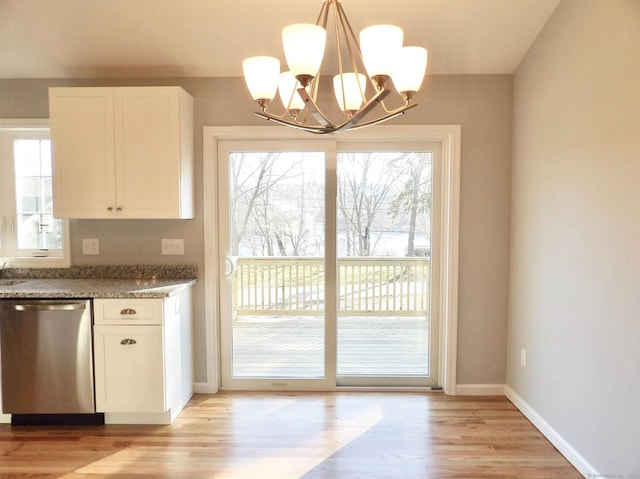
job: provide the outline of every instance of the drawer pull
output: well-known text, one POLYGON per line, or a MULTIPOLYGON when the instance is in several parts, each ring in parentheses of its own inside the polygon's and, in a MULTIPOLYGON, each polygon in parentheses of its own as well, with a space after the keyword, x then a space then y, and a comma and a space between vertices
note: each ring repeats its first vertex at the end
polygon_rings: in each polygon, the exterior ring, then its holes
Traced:
POLYGON ((128 338, 126 339, 121 340, 120 344, 123 345, 133 345, 137 343, 138 342, 134 339, 133 339, 128 338))
POLYGON ((124 308, 126 309, 122 309, 120 313, 122 315, 133 315, 137 314, 137 311, 134 309, 128 308, 124 308))

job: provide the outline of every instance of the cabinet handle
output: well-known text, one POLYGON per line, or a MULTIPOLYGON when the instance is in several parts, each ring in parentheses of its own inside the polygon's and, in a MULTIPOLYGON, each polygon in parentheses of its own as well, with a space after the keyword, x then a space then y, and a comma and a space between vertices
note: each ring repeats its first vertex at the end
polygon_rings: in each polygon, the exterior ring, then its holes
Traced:
POLYGON ((134 345, 138 342, 134 339, 127 338, 122 340, 121 340, 120 344, 123 345, 134 345))
POLYGON ((114 210, 113 206, 110 206, 107 208, 108 212, 113 212, 113 208, 114 210))
POLYGON ((121 212, 122 211, 122 207, 117 207, 116 210, 117 212, 121 212))
POLYGON ((122 309, 120 313, 122 315, 133 315, 137 314, 137 311, 134 309, 128 308, 124 308, 126 309, 122 309))

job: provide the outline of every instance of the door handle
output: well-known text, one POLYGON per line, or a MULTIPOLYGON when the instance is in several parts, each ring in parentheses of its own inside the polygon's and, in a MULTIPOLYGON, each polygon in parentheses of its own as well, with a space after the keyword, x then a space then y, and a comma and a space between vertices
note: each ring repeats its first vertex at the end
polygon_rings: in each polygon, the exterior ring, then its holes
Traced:
POLYGON ((137 341, 135 339, 127 338, 126 339, 122 339, 120 343, 122 345, 133 345, 137 344, 137 341))
POLYGON ((225 263, 229 265, 229 268, 228 273, 226 267, 225 270, 225 275, 227 278, 233 276, 236 270, 237 264, 237 259, 233 260, 235 259, 225 256, 225 263))
POLYGON ((84 302, 72 303, 41 302, 35 302, 31 303, 15 304, 13 308, 17 311, 64 311, 83 310, 86 306, 84 302))

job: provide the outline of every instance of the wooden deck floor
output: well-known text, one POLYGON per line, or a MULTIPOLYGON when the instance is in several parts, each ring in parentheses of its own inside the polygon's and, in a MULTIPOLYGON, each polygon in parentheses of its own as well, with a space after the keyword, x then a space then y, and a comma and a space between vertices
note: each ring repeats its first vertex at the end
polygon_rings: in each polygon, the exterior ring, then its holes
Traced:
POLYGON ((439 393, 342 393, 224 393, 210 396, 197 395, 171 426, 14 427, 0 424, 0 478, 138 479, 336 479, 581 479, 580 475, 505 397, 449 397, 439 393))
MULTIPOLYGON (((321 317, 283 317, 244 316, 234 321, 233 373, 235 377, 279 377, 310 378, 323 376, 324 360, 324 323, 321 317)), ((339 375, 380 375, 384 376, 429 375, 429 357, 428 342, 429 336, 428 319, 412 317, 343 317, 338 320, 338 353, 337 362, 339 375)))

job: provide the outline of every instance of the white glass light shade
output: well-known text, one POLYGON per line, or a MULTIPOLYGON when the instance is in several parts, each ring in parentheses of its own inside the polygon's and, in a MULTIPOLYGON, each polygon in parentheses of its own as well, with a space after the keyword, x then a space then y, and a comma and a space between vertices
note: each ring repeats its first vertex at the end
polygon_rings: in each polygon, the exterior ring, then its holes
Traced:
POLYGON ((297 92, 297 88, 300 88, 300 84, 290 71, 280 73, 278 87, 278 92, 284 107, 290 110, 302 110, 305 105, 303 100, 297 92))
POLYGON ((402 47, 403 41, 403 30, 397 26, 391 25, 376 25, 365 28, 361 31, 359 37, 361 50, 365 67, 370 77, 380 75, 391 76, 396 56, 402 47))
POLYGON ((358 110, 363 102, 363 98, 367 83, 367 79, 364 74, 348 73, 334 76, 333 80, 335 97, 340 107, 343 111, 358 110), (343 95, 344 88, 344 97, 343 95))
POLYGON ((425 48, 411 46, 402 48, 397 55, 392 75, 392 79, 395 87, 398 92, 418 92, 421 86, 425 75, 428 54, 425 48))
POLYGON ((319 70, 324 54, 326 39, 326 33, 325 29, 317 25, 311 24, 295 24, 285 27, 282 31, 282 36, 285 55, 289 69, 296 78, 300 75, 304 75, 315 77, 319 70))
POLYGON ((274 57, 263 56, 249 57, 243 61, 243 70, 246 83, 249 90, 254 100, 272 100, 275 96, 278 84, 278 80, 280 72, 280 63, 278 59, 274 57))

